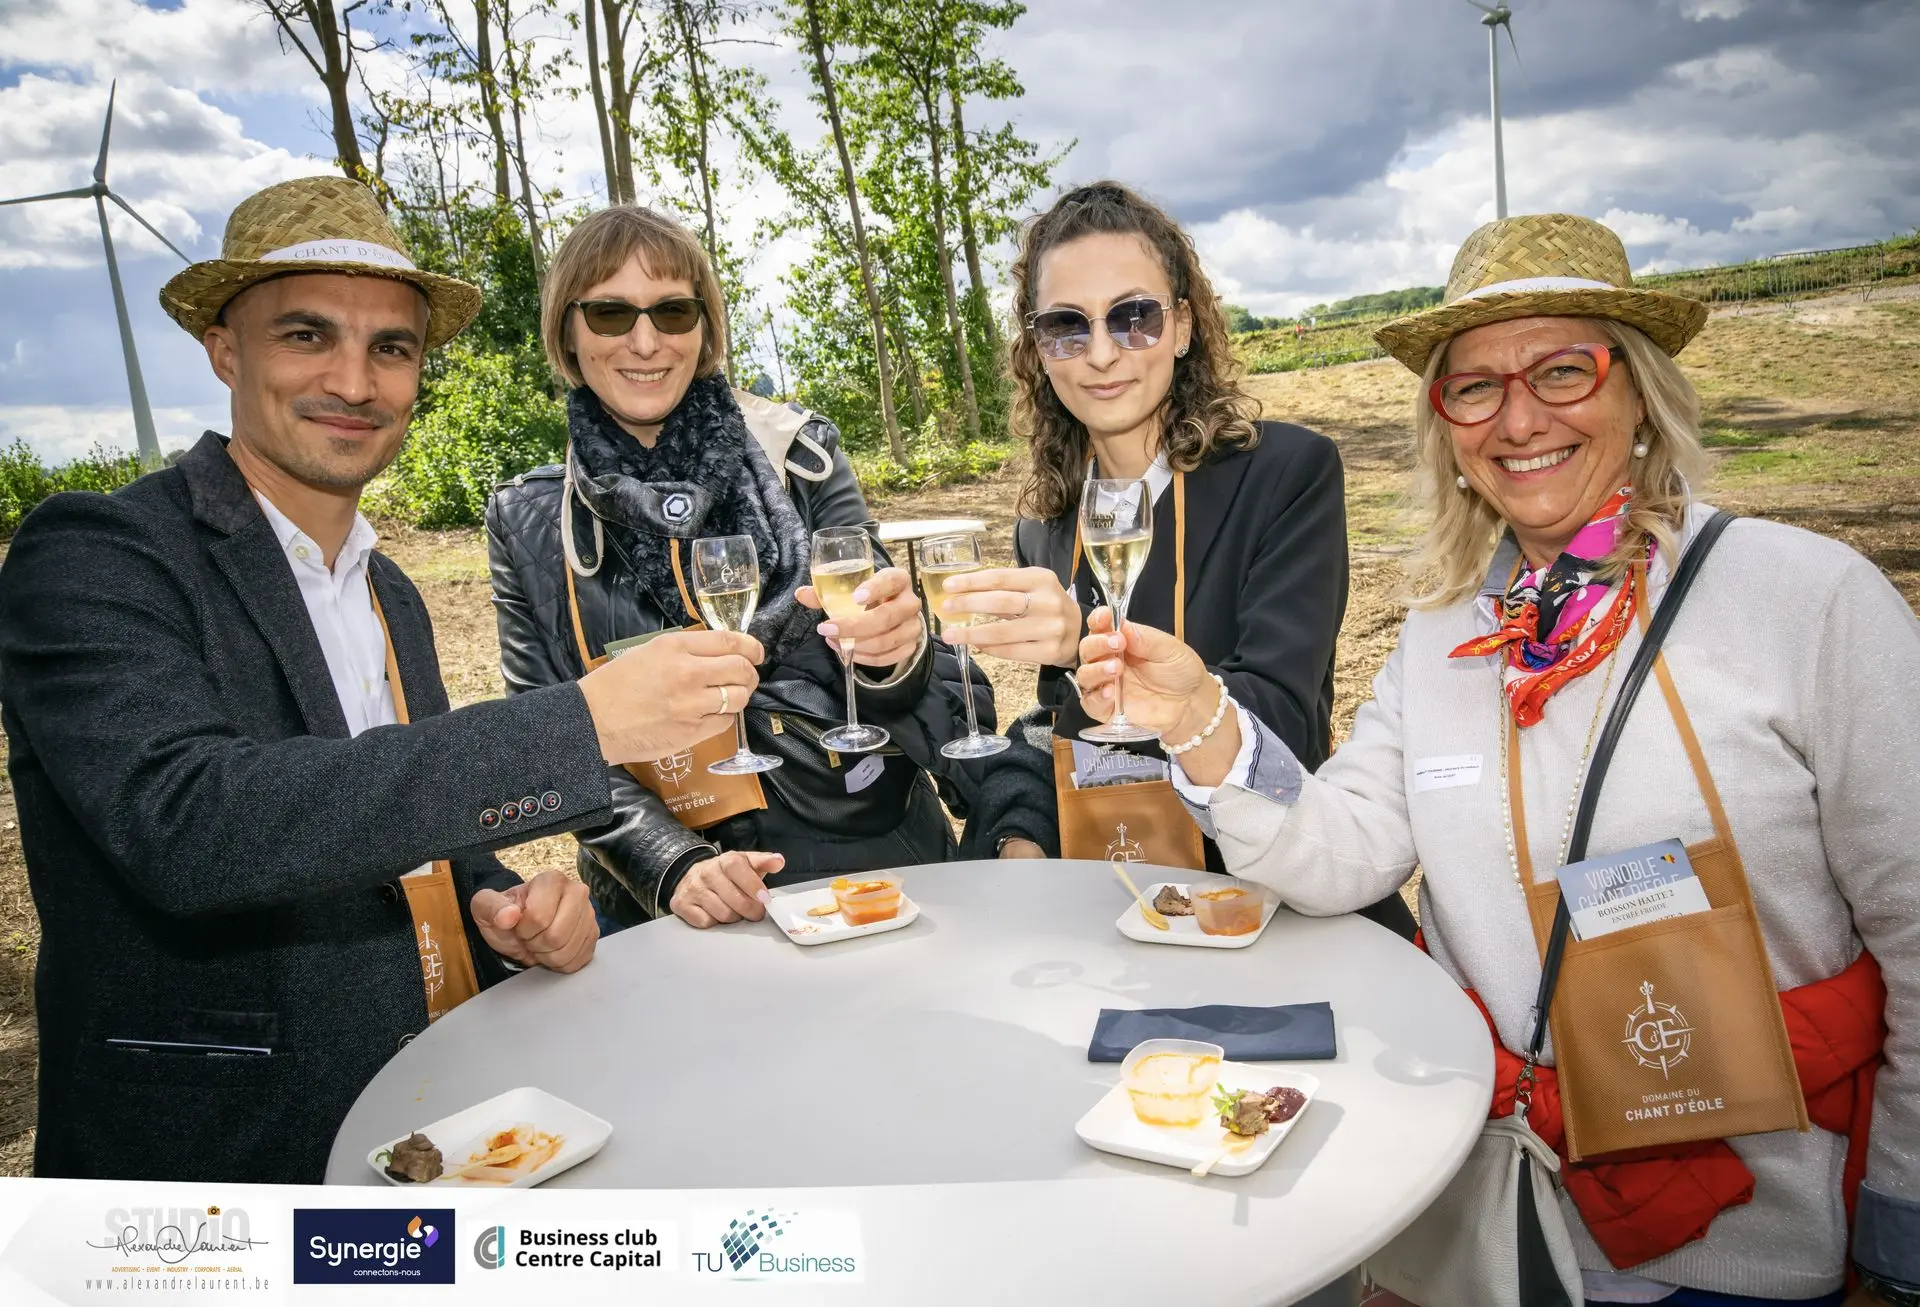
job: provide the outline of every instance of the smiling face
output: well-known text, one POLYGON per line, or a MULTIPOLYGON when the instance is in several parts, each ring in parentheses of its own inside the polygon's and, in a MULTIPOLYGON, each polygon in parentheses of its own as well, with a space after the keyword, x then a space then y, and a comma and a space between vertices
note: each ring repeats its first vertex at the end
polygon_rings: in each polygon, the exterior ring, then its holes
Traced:
MULTIPOLYGON (((618 337, 601 337, 587 328, 577 308, 569 308, 566 339, 583 380, 618 424, 650 446, 669 413, 676 407, 695 378, 708 325, 704 318, 694 330, 678 336, 660 332, 649 317, 641 315, 627 333, 618 337)), ((614 299, 639 307, 650 307, 666 299, 696 297, 695 287, 688 278, 656 278, 636 253, 613 275, 585 289, 578 300, 614 299)))
POLYGON ((203 340, 215 372, 232 390, 233 439, 246 450, 309 488, 355 492, 388 466, 400 448, 418 391, 427 316, 426 297, 411 284, 376 276, 305 274, 275 278, 249 287, 234 298, 203 340))
POLYGON ((1186 348, 1192 332, 1191 311, 1184 303, 1169 311, 1166 328, 1156 345, 1140 350, 1121 349, 1104 328, 1103 318, 1113 304, 1144 296, 1172 305, 1174 297, 1167 269, 1142 236, 1102 233, 1079 237, 1047 252, 1040 261, 1033 302, 1036 310, 1071 309, 1083 312, 1095 325, 1084 354, 1068 359, 1041 358, 1047 377, 1060 401, 1096 441, 1141 432, 1149 435, 1149 450, 1157 440, 1160 414, 1173 385, 1176 353, 1186 348))
MULTIPOLYGON (((1613 491, 1629 481, 1635 431, 1645 417, 1645 407, 1624 364, 1616 363, 1599 389, 1581 402, 1563 406, 1546 405, 1522 380, 1511 381, 1504 406, 1492 420, 1472 427, 1451 426, 1452 447, 1460 471, 1514 532, 1530 562, 1539 566, 1554 559, 1613 491)), ((1614 337, 1599 324, 1582 318, 1537 317, 1490 324, 1461 333, 1450 342, 1443 372, 1511 372, 1526 368, 1551 354, 1578 344, 1611 343, 1614 337)))

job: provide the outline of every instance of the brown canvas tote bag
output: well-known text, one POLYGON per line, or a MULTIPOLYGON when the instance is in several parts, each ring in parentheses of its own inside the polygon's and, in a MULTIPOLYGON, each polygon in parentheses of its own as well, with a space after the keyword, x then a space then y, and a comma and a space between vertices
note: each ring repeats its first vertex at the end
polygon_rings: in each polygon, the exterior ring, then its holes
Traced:
MULTIPOLYGON (((1137 862, 1196 870, 1205 869, 1203 837, 1169 780, 1143 781, 1082 789, 1075 786, 1072 741, 1055 736, 1052 743, 1061 848, 1063 858, 1137 862)), ((1176 529, 1174 635, 1184 642, 1185 581, 1184 548, 1186 518, 1183 473, 1174 473, 1176 529)), ((1083 551, 1078 528, 1069 578, 1077 576, 1083 551)))
MULTIPOLYGON (((1712 908, 1582 940, 1566 936, 1550 1023, 1570 1159, 1810 1126, 1775 984, 1740 855, 1714 780, 1663 655, 1651 663, 1714 825, 1715 836, 1685 849, 1712 908)), ((1545 954, 1564 910, 1557 880, 1536 884, 1526 836, 1517 729, 1508 715, 1509 793, 1515 852, 1538 944, 1545 954)), ((1638 589, 1637 619, 1644 640, 1649 627, 1643 569, 1636 566, 1629 581, 1638 589)), ((1590 775, 1582 806, 1596 801, 1600 776, 1590 775)))
MULTIPOLYGON (((711 765, 735 754, 738 735, 732 725, 695 744, 692 749, 647 763, 627 764, 625 769, 646 788, 661 798, 675 818, 691 830, 703 830, 742 813, 767 807, 758 775, 715 775, 708 770, 711 765)), ((572 566, 567 564, 566 575, 569 610, 577 649, 589 672, 606 663, 610 655, 591 656, 582 624, 572 566)), ((669 541, 675 579, 689 614, 699 612, 686 588, 677 539, 669 541)), ((704 624, 696 622, 686 629, 705 629, 704 624)))
MULTIPOLYGON (((428 870, 409 873, 400 879, 416 929, 415 933, 421 964, 424 993, 429 1020, 434 1021, 479 992, 476 968, 470 950, 449 861, 437 859, 428 870)), ((410 725, 410 716, 388 625, 369 575, 369 593, 385 639, 386 672, 392 695, 397 722, 410 725)))

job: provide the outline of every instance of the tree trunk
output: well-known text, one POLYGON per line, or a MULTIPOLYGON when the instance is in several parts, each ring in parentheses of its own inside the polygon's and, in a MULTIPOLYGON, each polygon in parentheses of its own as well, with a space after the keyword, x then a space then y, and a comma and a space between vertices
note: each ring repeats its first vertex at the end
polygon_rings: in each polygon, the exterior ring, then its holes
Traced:
MULTIPOLYGON (((680 32, 698 128, 699 151, 697 168, 705 220, 704 242, 708 258, 717 279, 720 274, 720 262, 717 252, 717 232, 714 206, 709 135, 710 108, 706 87, 704 63, 687 0, 674 0, 673 13, 680 32)), ((727 333, 727 373, 730 378, 736 377, 733 336, 730 329, 727 333)))
POLYGON ((880 402, 891 455, 897 464, 906 467, 907 455, 895 410, 887 334, 862 217, 858 187, 839 110, 818 11, 818 0, 804 0, 808 37, 841 167, 843 184, 850 211, 864 294, 867 302, 876 357, 880 402))
POLYGON ((605 27, 610 114, 613 143, 614 172, 609 181, 611 203, 633 205, 636 201, 632 156, 632 106, 635 88, 627 73, 625 53, 625 27, 621 19, 620 0, 599 0, 605 27))
POLYGON ((503 123, 491 44, 492 14, 491 0, 475 0, 474 6, 477 30, 476 69, 482 110, 488 126, 493 145, 494 191, 496 203, 503 204, 511 203, 511 186, 508 161, 508 144, 503 123))
POLYGON ((919 87, 925 112, 930 154, 931 184, 935 242, 945 301, 962 387, 968 437, 976 442, 981 438, 980 420, 964 321, 959 310, 950 249, 948 245, 940 142, 941 128, 932 82, 928 80, 919 87))
POLYGON ((928 407, 920 369, 904 324, 905 312, 894 289, 900 280, 883 247, 876 257, 880 272, 882 301, 891 311, 887 315, 890 334, 896 353, 896 378, 903 378, 913 416, 915 431, 924 431, 928 413, 928 407))
POLYGON ((607 100, 602 81, 598 37, 598 0, 584 0, 583 11, 588 57, 588 75, 603 163, 603 174, 610 204, 619 202, 616 192, 616 168, 614 156, 612 127, 609 121, 607 100))
POLYGON ((339 164, 345 176, 364 182, 365 166, 357 138, 348 92, 352 55, 350 36, 335 11, 332 0, 312 0, 307 15, 322 54, 322 79, 328 95, 331 118, 331 131, 339 164))
POLYGON ((990 351, 996 360, 1000 358, 1001 344, 993 308, 984 280, 975 220, 974 176, 971 147, 968 143, 963 120, 963 97, 955 77, 949 81, 949 94, 951 98, 956 180, 956 198, 959 209, 963 245, 973 295, 978 303, 990 351))
POLYGON ((528 228, 529 238, 537 285, 545 281, 545 260, 539 219, 530 178, 524 133, 519 61, 513 45, 511 25, 511 0, 501 0, 501 29, 504 65, 507 74, 514 140, 514 158, 520 186, 520 198, 528 228))

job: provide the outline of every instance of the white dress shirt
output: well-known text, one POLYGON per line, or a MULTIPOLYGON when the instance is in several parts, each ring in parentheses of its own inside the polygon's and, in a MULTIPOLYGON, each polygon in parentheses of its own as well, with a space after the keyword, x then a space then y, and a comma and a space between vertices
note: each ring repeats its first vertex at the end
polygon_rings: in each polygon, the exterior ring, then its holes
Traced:
POLYGON ((386 674, 386 640, 372 604, 368 578, 368 560, 378 537, 362 514, 356 513, 350 532, 331 569, 326 566, 323 549, 257 491, 255 496, 274 531, 296 579, 335 688, 351 736, 371 727, 398 722, 386 674))

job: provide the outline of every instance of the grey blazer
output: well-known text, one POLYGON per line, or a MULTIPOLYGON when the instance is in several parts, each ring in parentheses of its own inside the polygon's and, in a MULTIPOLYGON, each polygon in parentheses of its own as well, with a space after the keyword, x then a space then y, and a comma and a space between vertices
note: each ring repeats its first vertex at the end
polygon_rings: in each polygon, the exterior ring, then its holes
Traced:
MULTIPOLYGON (((32 893, 43 930, 36 975, 40 1065, 36 1173, 59 1176, 319 1183, 337 1126, 373 1074, 428 1021, 410 915, 396 877, 430 859, 451 858, 463 905, 478 887, 514 879, 487 850, 607 819, 609 784, 585 701, 572 683, 448 712, 425 605, 398 566, 376 552, 370 565, 415 724, 376 728, 351 739, 291 568, 222 439, 211 432, 177 464, 110 495, 63 493, 41 504, 19 529, 0 574, 0 704, 32 893), (112 1041, 264 1047, 265 1055, 222 1056, 152 1050, 112 1041), (505 804, 528 814, 504 821, 505 804)), ((468 919, 468 938, 484 985, 507 975, 468 919)))

